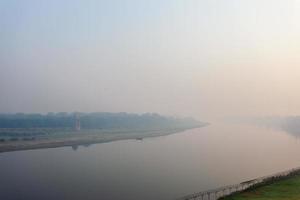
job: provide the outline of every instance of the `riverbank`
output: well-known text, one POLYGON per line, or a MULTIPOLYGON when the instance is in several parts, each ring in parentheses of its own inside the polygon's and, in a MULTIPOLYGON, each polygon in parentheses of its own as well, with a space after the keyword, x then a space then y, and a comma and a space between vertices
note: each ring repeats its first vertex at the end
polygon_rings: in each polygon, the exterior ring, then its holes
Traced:
MULTIPOLYGON (((224 200, 235 200, 246 199, 243 197, 241 197, 237 195, 243 194, 250 191, 255 193, 255 190, 258 188, 266 187, 273 184, 280 183, 280 181, 282 181, 290 179, 295 177, 300 176, 300 168, 294 168, 289 170, 262 177, 243 182, 238 184, 226 186, 197 193, 196 193, 182 197, 180 200, 191 200, 196 199, 203 200, 207 199, 214 200, 220 199, 224 200)), ((256 199, 263 200, 265 199, 259 197, 259 198, 256 199)), ((296 184, 296 188, 298 188, 298 190, 300 185, 297 185, 296 184)), ((299 184, 300 184, 300 180, 299 179, 299 184)), ((248 200, 252 200, 251 198, 248 200)))
POLYGON ((300 176, 299 174, 292 177, 286 179, 280 180, 277 181, 273 183, 260 186, 254 187, 240 193, 234 194, 224 198, 221 199, 224 200, 293 200, 300 199, 300 176))
POLYGON ((192 127, 178 128, 174 128, 159 130, 84 130, 77 132, 68 132, 67 134, 63 134, 55 135, 51 137, 44 137, 33 140, 27 141, 22 140, 16 141, 9 141, 0 143, 0 153, 14 151, 27 150, 49 148, 54 148, 66 146, 71 146, 75 147, 81 145, 88 145, 98 143, 103 143, 121 140, 135 139, 140 140, 144 138, 163 136, 180 132, 190 129, 199 128, 207 125, 202 126, 192 127))

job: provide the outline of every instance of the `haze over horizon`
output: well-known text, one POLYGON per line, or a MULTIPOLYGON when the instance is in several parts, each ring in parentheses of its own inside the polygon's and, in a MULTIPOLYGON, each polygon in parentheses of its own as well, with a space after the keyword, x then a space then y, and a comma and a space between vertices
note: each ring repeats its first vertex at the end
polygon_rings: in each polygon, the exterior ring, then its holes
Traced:
POLYGON ((239 115, 293 115, 300 114, 300 96, 298 92, 300 81, 300 59, 298 54, 300 50, 300 1, 266 0, 241 1, 235 0, 212 0, 208 1, 190 0, 185 1, 173 0, 158 1, 124 0, 100 1, 94 0, 83 1, 75 0, 61 1, 57 0, 49 1, 30 0, 26 1, 11 0, 0 2, 0 97, 0 112, 48 112, 71 111, 92 112, 96 111, 117 112, 155 112, 168 115, 192 116, 201 119, 209 119, 239 115))

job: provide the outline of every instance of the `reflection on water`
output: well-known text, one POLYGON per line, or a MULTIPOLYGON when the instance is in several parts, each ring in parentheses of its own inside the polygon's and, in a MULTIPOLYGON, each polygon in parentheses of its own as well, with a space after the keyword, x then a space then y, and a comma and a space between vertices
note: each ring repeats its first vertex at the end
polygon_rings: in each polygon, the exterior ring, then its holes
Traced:
POLYGON ((79 147, 89 147, 93 144, 85 144, 81 145, 75 145, 71 146, 72 150, 76 151, 79 147))
POLYGON ((0 154, 0 174, 1 178, 0 199, 50 199, 92 199, 128 199, 132 200, 139 199, 175 199, 186 194, 221 186, 240 182, 294 167, 300 166, 300 159, 299 155, 300 147, 299 141, 293 137, 283 132, 270 129, 241 125, 213 124, 207 127, 187 131, 167 136, 137 140, 129 140, 98 144, 87 147, 82 146, 12 152, 0 154))
POLYGON ((72 148, 75 152, 77 149, 78 149, 79 145, 73 145, 72 148))

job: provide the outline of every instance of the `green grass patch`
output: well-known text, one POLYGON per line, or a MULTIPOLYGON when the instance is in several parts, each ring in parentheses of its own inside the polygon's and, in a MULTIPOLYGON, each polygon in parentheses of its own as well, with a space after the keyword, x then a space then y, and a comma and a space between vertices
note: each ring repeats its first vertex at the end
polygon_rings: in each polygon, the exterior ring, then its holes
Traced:
POLYGON ((247 190, 243 192, 231 195, 225 198, 222 199, 225 200, 300 200, 300 175, 298 175, 291 178, 280 180, 274 183, 247 190))

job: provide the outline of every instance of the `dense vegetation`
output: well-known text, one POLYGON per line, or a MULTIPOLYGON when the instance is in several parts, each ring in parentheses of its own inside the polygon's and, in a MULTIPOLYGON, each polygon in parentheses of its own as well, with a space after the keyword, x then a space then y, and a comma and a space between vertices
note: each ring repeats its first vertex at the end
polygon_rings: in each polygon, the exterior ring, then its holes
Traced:
POLYGON ((246 191, 223 198, 225 200, 296 200, 300 199, 300 177, 299 175, 294 177, 276 182, 272 184, 259 187, 254 189, 250 189, 246 191))
POLYGON ((120 113, 109 113, 99 112, 101 113, 49 113, 45 115, 39 114, 25 114, 21 113, 13 114, 0 114, 0 128, 73 128, 76 120, 75 115, 76 114, 79 116, 82 129, 107 129, 118 128, 151 129, 159 128, 180 127, 186 126, 188 127, 201 125, 201 123, 195 120, 190 118, 186 118, 182 119, 170 117, 166 117, 156 114, 151 114, 149 113, 140 115, 136 114, 120 113))
POLYGON ((281 127, 284 130, 296 136, 299 136, 300 134, 300 116, 293 116, 285 118, 285 120, 283 120, 281 127))
POLYGON ((182 119, 170 117, 166 117, 156 114, 149 114, 149 113, 140 115, 136 114, 120 113, 64 113, 49 113, 45 115, 41 114, 25 114, 21 113, 13 114, 0 114, 0 142, 22 140, 35 140, 41 137, 51 137, 59 135, 61 136, 67 134, 74 133, 76 121, 79 120, 81 127, 81 131, 75 130, 79 133, 87 133, 96 129, 100 133, 104 131, 112 133, 116 133, 130 131, 141 131, 168 130, 192 128, 202 126, 204 124, 193 119, 187 118, 182 119))
POLYGON ((300 116, 290 116, 286 117, 272 117, 258 118, 254 119, 255 124, 262 125, 260 126, 265 126, 281 130, 286 131, 286 132, 298 137, 300 136, 300 116))

